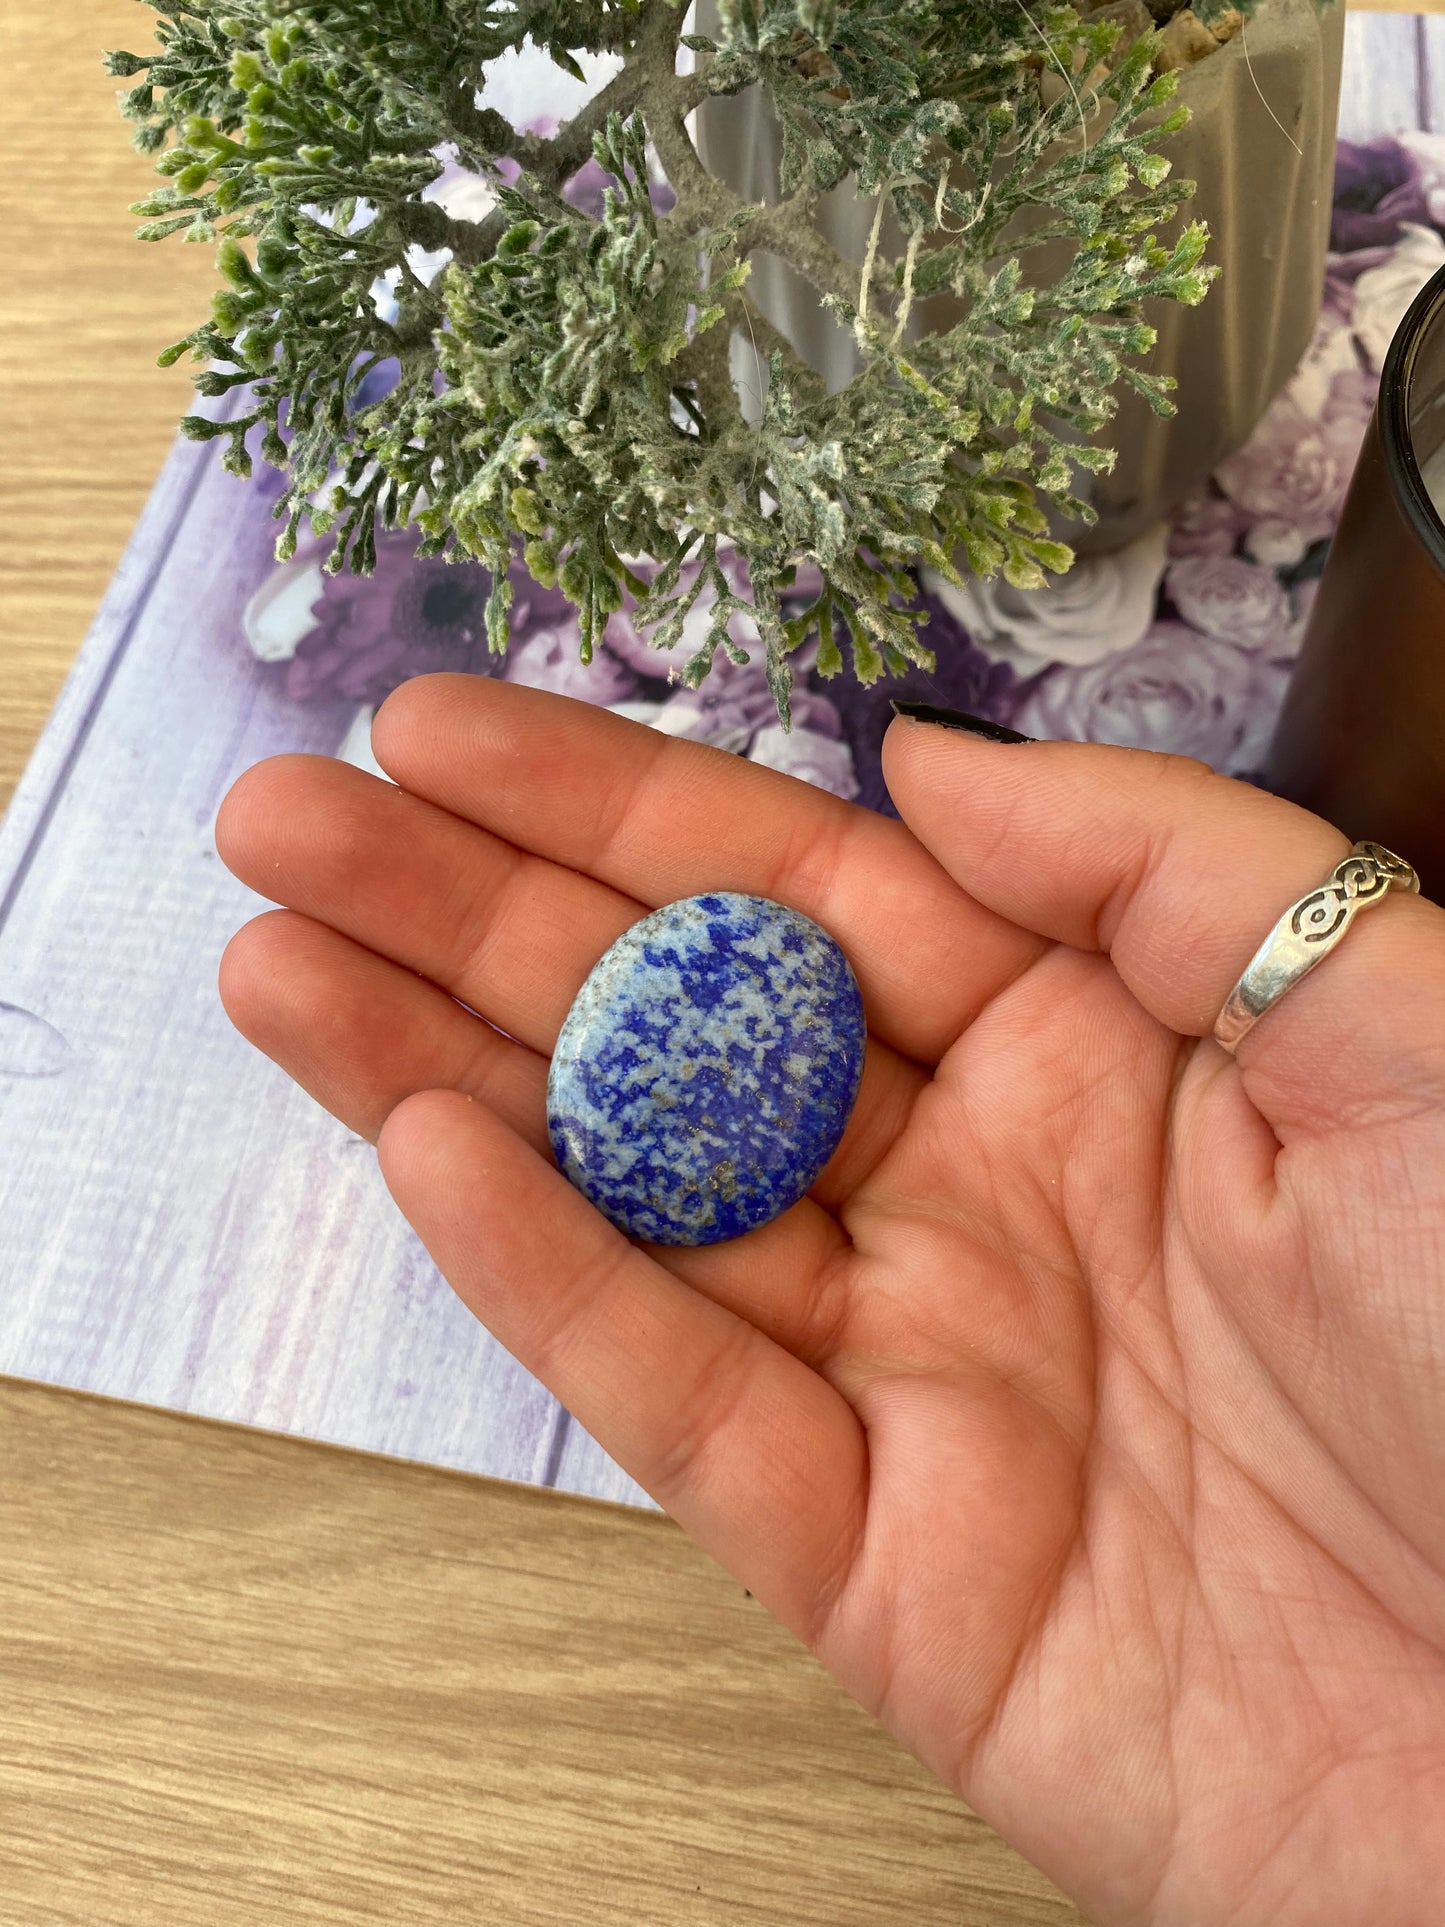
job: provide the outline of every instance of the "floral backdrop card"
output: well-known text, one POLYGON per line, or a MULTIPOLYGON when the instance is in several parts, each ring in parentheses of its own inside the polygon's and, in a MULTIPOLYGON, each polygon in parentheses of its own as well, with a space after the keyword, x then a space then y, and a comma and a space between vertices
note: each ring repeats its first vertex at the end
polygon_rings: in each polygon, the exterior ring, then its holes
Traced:
MULTIPOLYGON (((622 618, 586 671, 566 603, 518 575, 511 655, 489 659, 483 634, 484 570, 416 560, 409 537, 383 537, 371 579, 325 576, 319 546, 280 566, 273 560, 275 476, 244 486, 222 473, 214 445, 177 445, 0 832, 0 1371, 606 1498, 648 1503, 638 1489, 457 1302, 386 1195, 370 1146, 325 1114, 229 1027, 216 997, 216 962, 230 934, 261 905, 216 859, 212 830, 219 800, 243 768, 283 749, 339 754, 366 766, 373 707, 405 678, 443 667, 557 688, 780 769, 877 809, 889 809, 878 765, 890 694, 905 693, 987 714, 1038 736, 1089 738, 1186 752, 1243 775, 1259 765, 1396 324, 1417 288, 1445 258, 1445 137, 1419 128, 1440 21, 1352 18, 1332 251, 1322 323, 1306 361, 1246 447, 1164 527, 1117 555, 1087 562, 1043 596, 925 582, 938 671, 868 690, 803 674, 790 736, 779 729, 761 669, 725 661, 696 693, 680 686, 622 618)), ((572 112, 567 86, 523 66, 497 92, 503 110, 534 124, 572 112)), ((477 184, 446 176, 433 191, 462 205, 477 184)))

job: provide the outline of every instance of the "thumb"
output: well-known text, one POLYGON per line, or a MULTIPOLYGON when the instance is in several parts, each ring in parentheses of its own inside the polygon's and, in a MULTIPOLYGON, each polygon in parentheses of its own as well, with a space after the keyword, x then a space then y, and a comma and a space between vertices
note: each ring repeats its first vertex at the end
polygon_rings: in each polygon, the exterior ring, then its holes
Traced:
MULTIPOLYGON (((884 738, 884 775, 904 822, 970 895, 1024 928, 1077 949, 1108 953, 1125 986, 1153 1016, 1184 1036, 1208 1037, 1227 997, 1270 929, 1288 907, 1322 883, 1351 848, 1342 833, 1303 809, 1188 760, 1148 752, 1070 743, 989 741, 932 723, 899 718, 884 738)), ((1279 1129, 1317 1130, 1377 1113, 1381 1102, 1445 1103, 1445 910, 1395 890, 1356 920, 1339 947, 1260 1019, 1236 1053, 1253 1100, 1279 1129)))

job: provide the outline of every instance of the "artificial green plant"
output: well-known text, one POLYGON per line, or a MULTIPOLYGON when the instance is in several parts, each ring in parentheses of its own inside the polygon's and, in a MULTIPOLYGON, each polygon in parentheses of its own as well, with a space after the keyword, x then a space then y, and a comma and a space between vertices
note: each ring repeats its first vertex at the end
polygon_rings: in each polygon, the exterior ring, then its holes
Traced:
POLYGON ((696 686, 719 648, 747 660, 727 625, 741 606, 715 559, 724 540, 746 561, 770 685, 786 725, 791 655, 815 634, 822 675, 850 662, 862 681, 934 660, 920 633, 911 566, 996 573, 1026 588, 1071 565, 1048 512, 1090 520, 1075 474, 1112 465, 1098 440, 1124 382, 1168 413, 1169 378, 1140 367, 1156 338, 1142 311, 1149 298, 1198 303, 1210 279, 1202 225, 1159 241, 1190 192, 1159 149, 1187 115, 1171 102, 1177 75, 1152 73, 1153 36, 1124 45, 1110 13, 1042 0, 723 0, 715 39, 684 33, 684 7, 667 0, 158 0, 157 52, 109 55, 110 71, 136 80, 122 104, 166 183, 143 204, 142 238, 218 239, 222 286, 209 319, 160 358, 196 357, 202 394, 248 391, 232 419, 186 418, 187 434, 227 439, 226 466, 249 474, 248 435, 259 426, 263 459, 289 469, 278 554, 292 554, 303 522, 334 538, 329 568, 373 566, 376 528, 420 524, 423 553, 478 557, 491 571, 489 642, 506 647, 513 553, 577 605, 584 661, 630 592, 636 624, 670 649, 696 597, 714 591, 706 639, 684 670, 696 686), (552 140, 520 132, 477 100, 489 67, 528 37, 571 73, 582 50, 617 57, 619 71, 552 140), (761 86, 783 127, 782 198, 773 206, 742 200, 701 166, 685 122, 703 101, 761 86), (749 296, 750 257, 760 249, 790 264, 857 339, 863 367, 832 395, 749 296), (905 249, 894 259, 875 243, 862 267, 835 253, 811 218, 819 195, 847 179, 894 214, 905 249), (494 211, 470 223, 423 196, 449 155, 495 187, 494 211), (728 367, 732 335, 754 343, 768 368, 760 417, 745 419, 728 367), (591 157, 613 178, 600 220, 569 204, 563 187, 591 157), (801 563, 816 563, 824 587, 809 608, 785 620, 783 599, 801 563), (367 370, 395 358, 401 374, 384 400, 352 406, 367 370), (1064 241, 1066 266, 1041 286, 1022 266, 1035 249, 1064 241), (449 249, 450 265, 429 285, 408 255, 449 249), (388 273, 400 283, 394 321, 379 313, 372 289, 388 273), (650 191, 649 149, 677 200, 661 214, 650 191), (948 326, 919 328, 929 296, 953 297, 948 326), (1068 80, 1051 106, 1038 82, 1046 69, 1068 80))

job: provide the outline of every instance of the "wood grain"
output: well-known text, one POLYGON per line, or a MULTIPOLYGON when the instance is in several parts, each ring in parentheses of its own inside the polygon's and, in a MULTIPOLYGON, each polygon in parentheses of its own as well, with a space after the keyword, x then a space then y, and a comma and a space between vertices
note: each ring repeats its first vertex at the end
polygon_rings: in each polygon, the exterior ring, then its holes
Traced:
POLYGON ((1338 126, 1340 137, 1363 142, 1387 130, 1412 129, 1438 132, 1445 95, 1441 90, 1440 69, 1445 17, 1428 18, 1390 8, 1373 16, 1360 11, 1348 20, 1338 126))
POLYGON ((210 248, 174 246, 164 272, 134 239, 128 204, 150 188, 152 166, 132 149, 114 106, 118 84, 101 69, 100 50, 145 38, 147 21, 132 0, 71 0, 64 6, 12 0, 0 9, 0 70, 6 74, 8 104, 0 120, 0 194, 6 261, 0 300, 0 520, 7 534, 0 550, 0 810, 10 794, 170 444, 191 391, 186 367, 157 371, 155 355, 205 313, 214 277, 210 248))
POLYGON ((1081 1918, 890 1742, 762 1610, 662 1518, 0 1379, 0 1921, 9 1927, 331 1927, 347 1923, 505 1922, 506 1927, 946 1927, 1058 1927, 1081 1918))

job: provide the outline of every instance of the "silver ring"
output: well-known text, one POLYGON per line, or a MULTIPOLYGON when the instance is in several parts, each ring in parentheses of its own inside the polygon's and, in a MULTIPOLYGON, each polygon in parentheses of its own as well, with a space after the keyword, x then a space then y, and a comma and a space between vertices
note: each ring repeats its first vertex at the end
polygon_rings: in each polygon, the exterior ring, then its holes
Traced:
POLYGON ((1213 1037, 1231 1054, 1262 1015, 1322 961, 1339 944, 1359 911, 1383 900, 1392 888, 1418 894, 1419 878, 1411 865, 1378 843, 1355 843, 1351 855, 1338 865, 1324 884, 1290 907, 1271 930, 1229 996, 1214 1027, 1213 1037))

